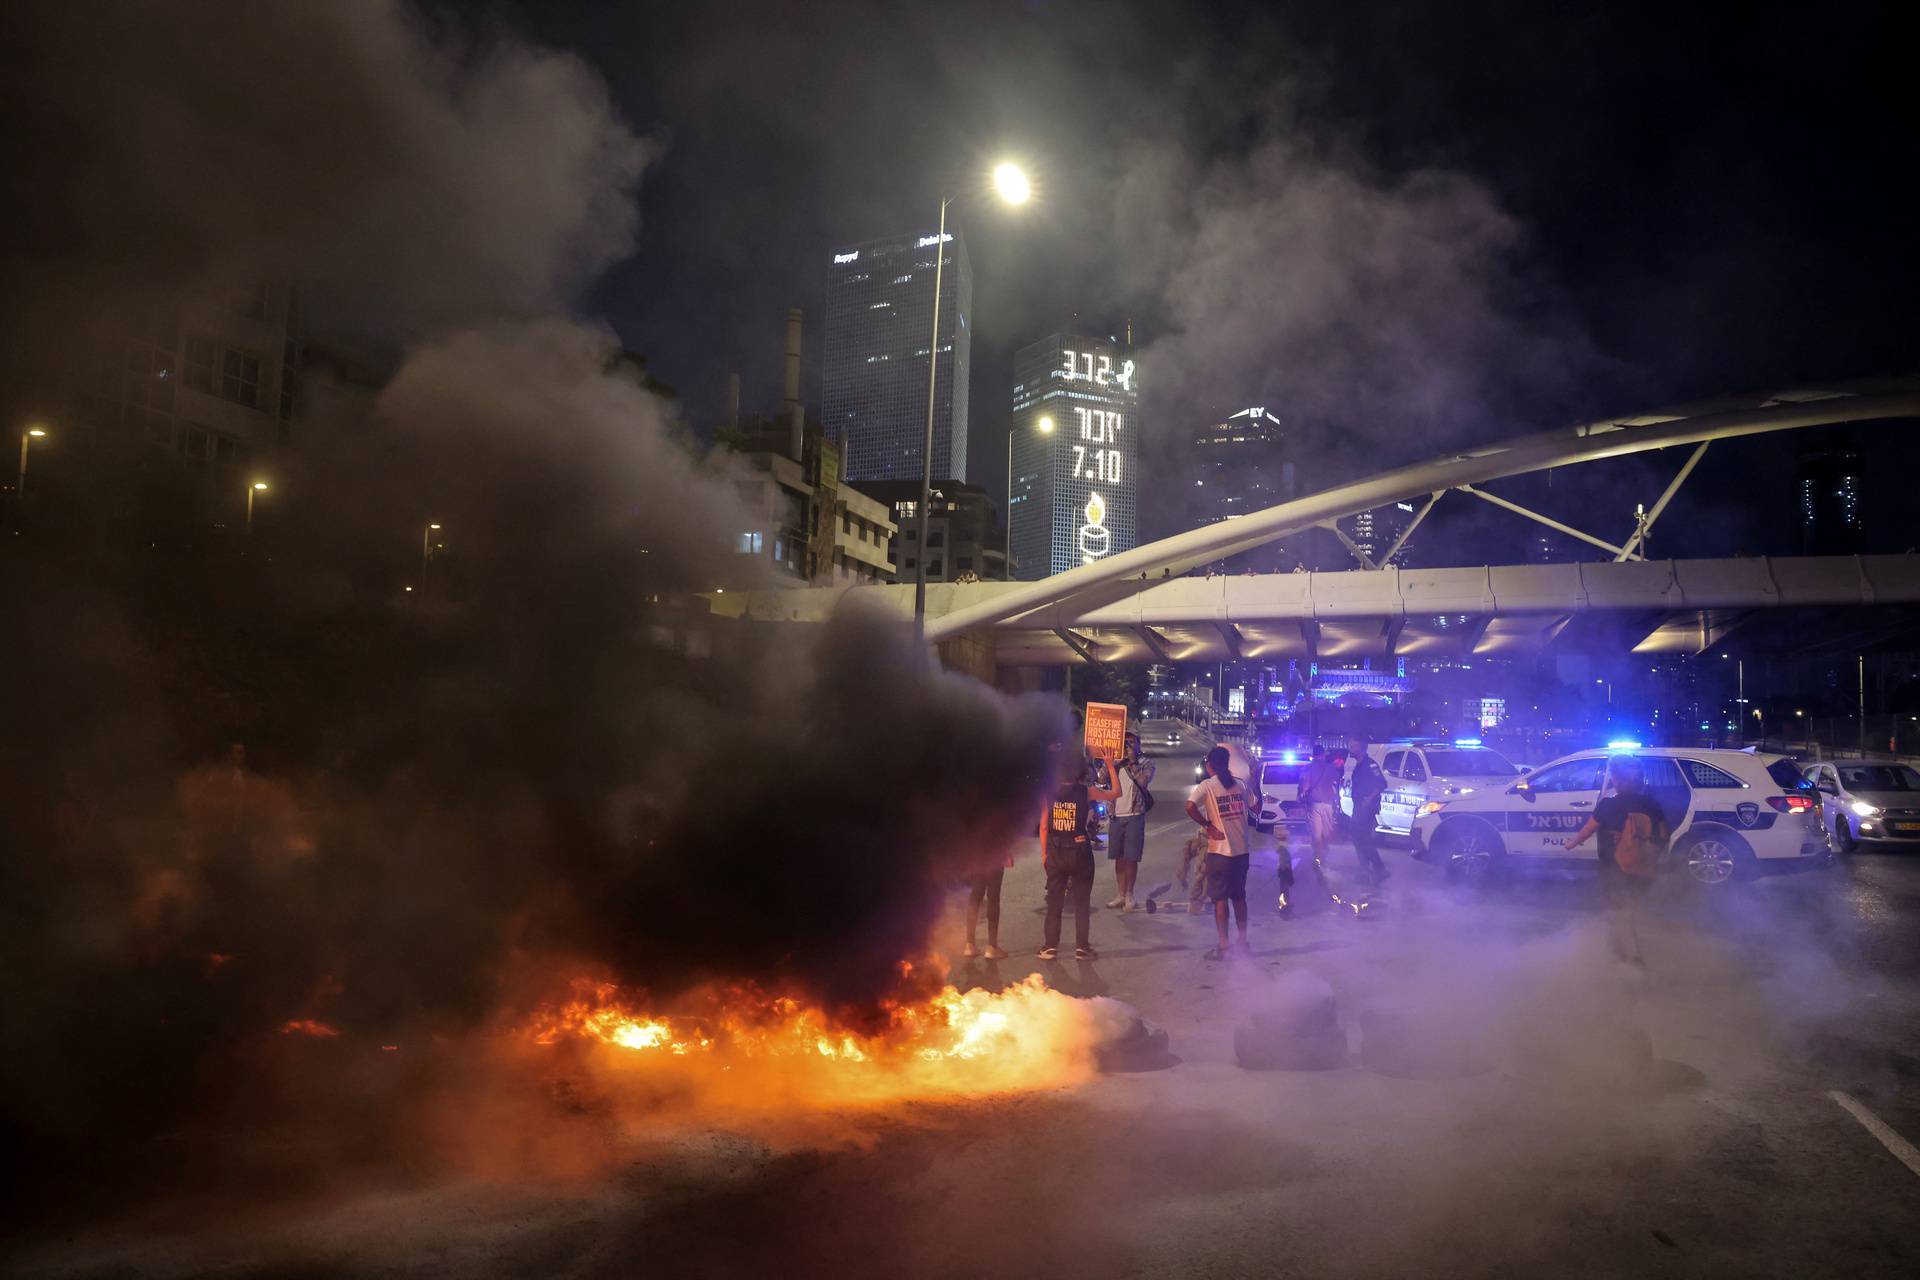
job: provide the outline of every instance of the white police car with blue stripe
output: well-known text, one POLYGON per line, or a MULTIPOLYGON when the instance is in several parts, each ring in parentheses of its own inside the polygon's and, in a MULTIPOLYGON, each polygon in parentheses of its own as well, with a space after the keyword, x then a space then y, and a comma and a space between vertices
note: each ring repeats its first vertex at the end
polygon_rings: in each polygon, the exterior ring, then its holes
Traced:
POLYGON ((1628 757, 1640 765, 1644 786, 1665 813, 1672 836, 1673 866, 1701 885, 1720 886, 1767 868, 1820 863, 1829 855, 1817 794, 1793 763, 1779 756, 1725 749, 1643 748, 1636 743, 1614 742, 1608 748, 1563 756, 1503 787, 1424 803, 1412 826, 1416 850, 1431 853, 1455 878, 1486 879, 1516 859, 1557 859, 1597 866, 1597 840, 1571 850, 1567 847, 1611 788, 1613 762, 1628 757))

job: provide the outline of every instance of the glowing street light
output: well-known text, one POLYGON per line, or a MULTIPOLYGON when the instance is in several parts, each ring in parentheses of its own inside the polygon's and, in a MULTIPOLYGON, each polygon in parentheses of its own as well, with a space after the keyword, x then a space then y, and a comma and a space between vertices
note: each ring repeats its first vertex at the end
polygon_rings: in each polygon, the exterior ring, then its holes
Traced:
MULTIPOLYGON (((942 198, 937 232, 933 243, 936 267, 933 295, 932 338, 929 354, 929 388, 923 448, 923 473, 917 513, 916 564, 914 622, 916 643, 924 643, 925 633, 927 547, 934 439, 934 416, 937 397, 937 374, 940 307, 945 251, 947 210, 956 197, 950 195, 942 198)), ((1022 170, 1011 162, 1002 162, 992 170, 993 185, 1003 202, 1013 205, 1024 204, 1031 196, 1031 186, 1022 170)))
POLYGON ((422 556, 422 585, 425 586, 427 582, 429 562, 432 548, 431 539, 434 532, 441 530, 442 526, 439 522, 429 522, 423 531, 422 556))
POLYGON ((1005 202, 1011 205, 1024 204, 1031 196, 1031 187, 1028 179, 1018 165, 1010 162, 1003 162, 994 168, 992 176, 996 191, 1005 202))
POLYGON ((250 483, 247 493, 247 498, 245 528, 245 536, 250 539, 255 499, 256 495, 269 490, 268 482, 256 480, 250 483))
POLYGON ((48 435, 44 428, 37 426, 28 426, 22 434, 16 489, 16 503, 24 502, 24 489, 28 466, 30 440, 44 438, 48 435))

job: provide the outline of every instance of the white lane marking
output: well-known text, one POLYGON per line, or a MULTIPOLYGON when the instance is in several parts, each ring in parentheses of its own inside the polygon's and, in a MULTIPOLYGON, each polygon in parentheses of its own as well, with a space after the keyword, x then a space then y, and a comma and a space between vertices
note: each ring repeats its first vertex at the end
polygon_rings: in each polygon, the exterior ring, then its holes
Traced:
POLYGON ((1194 826, 1191 820, 1183 817, 1177 820, 1161 824, 1146 830, 1144 834, 1150 836, 1160 834, 1184 826, 1190 827, 1194 826))
POLYGON ((1843 1091, 1828 1091, 1828 1096, 1855 1119, 1914 1174, 1920 1177, 1920 1151, 1851 1095, 1843 1091))

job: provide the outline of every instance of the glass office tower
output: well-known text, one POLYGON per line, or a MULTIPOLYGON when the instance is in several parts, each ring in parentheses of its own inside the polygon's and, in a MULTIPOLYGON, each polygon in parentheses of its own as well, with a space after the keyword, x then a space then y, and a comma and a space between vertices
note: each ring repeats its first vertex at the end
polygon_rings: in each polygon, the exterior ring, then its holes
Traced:
MULTIPOLYGON (((931 233, 893 237, 843 248, 832 254, 827 292, 821 420, 830 438, 845 434, 848 445, 844 474, 849 481, 920 479, 927 414, 928 382, 937 235, 931 233)), ((963 240, 949 230, 942 269, 940 343, 934 413, 933 478, 967 479, 967 394, 970 351, 972 275, 963 240)))

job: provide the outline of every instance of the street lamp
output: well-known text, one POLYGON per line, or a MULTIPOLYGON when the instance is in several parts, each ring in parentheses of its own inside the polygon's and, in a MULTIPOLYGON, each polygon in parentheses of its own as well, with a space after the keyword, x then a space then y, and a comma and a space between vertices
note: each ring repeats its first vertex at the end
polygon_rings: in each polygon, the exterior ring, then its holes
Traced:
MULTIPOLYGON (((1012 535, 1011 531, 1013 464, 1012 460, 1013 444, 1013 432, 1011 428, 1009 434, 1007 460, 1006 517, 1007 528, 1006 533, 1005 562, 1007 578, 1011 581, 1012 565, 1011 547, 1012 535)), ((1042 416, 1036 424, 1036 430, 1042 434, 1051 434, 1054 428, 1053 419, 1049 416, 1042 416)))
POLYGON ((16 489, 16 502, 24 502, 24 489, 28 466, 29 448, 31 440, 46 437, 47 433, 42 427, 30 426, 22 434, 16 489))
MULTIPOLYGON (((923 645, 925 637, 927 547, 934 439, 934 417, 937 395, 937 372, 940 307, 945 251, 947 210, 957 196, 947 195, 941 201, 937 233, 934 242, 936 270, 932 306, 932 339, 929 355, 929 390, 923 448, 923 475, 917 514, 915 608, 915 643, 923 645)), ((1012 162, 1002 162, 992 170, 993 185, 1001 200, 1010 205, 1024 204, 1031 196, 1031 187, 1023 171, 1012 162)))
POLYGON ((247 498, 245 528, 245 536, 250 539, 255 499, 257 494, 268 491, 269 487, 267 482, 257 480, 250 483, 247 492, 247 498))
POLYGON ((435 522, 429 522, 423 532, 422 557, 422 586, 426 586, 431 548, 431 537, 434 532, 441 530, 442 524, 435 522))

